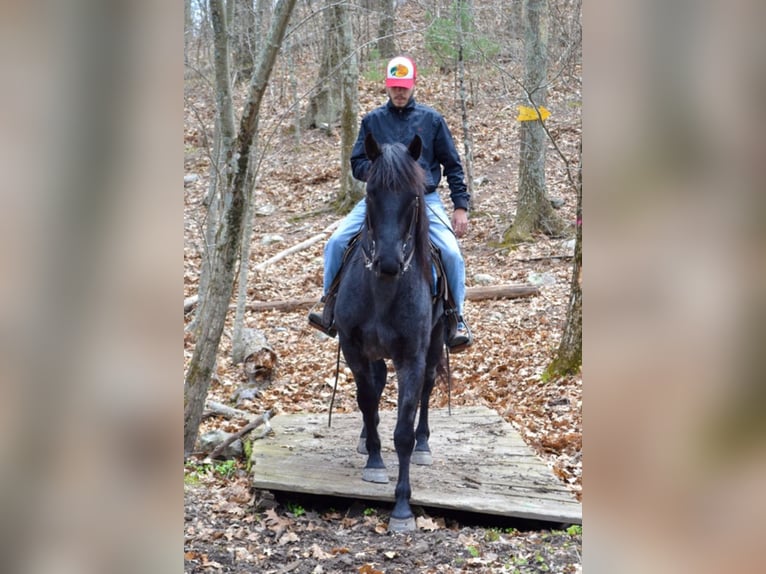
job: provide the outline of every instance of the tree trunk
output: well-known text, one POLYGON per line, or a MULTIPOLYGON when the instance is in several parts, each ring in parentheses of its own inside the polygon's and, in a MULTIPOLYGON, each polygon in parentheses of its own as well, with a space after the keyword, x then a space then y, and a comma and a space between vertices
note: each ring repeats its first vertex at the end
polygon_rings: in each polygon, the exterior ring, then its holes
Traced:
POLYGON ((582 365, 582 291, 581 287, 582 251, 582 162, 580 162, 577 185, 577 206, 575 251, 570 294, 566 320, 561 341, 553 361, 547 369, 548 376, 555 377, 576 373, 582 365))
POLYGON ((341 87, 338 78, 338 70, 342 61, 339 47, 340 31, 342 25, 337 19, 338 12, 344 5, 333 0, 326 0, 323 19, 325 36, 323 44, 321 62, 317 79, 317 88, 309 100, 307 113, 302 124, 308 128, 325 128, 329 130, 338 120, 340 116, 341 87))
MULTIPOLYGON (((565 224, 554 211, 546 194, 545 168, 546 136, 541 119, 521 122, 519 176, 516 217, 511 227, 504 232, 504 243, 515 243, 525 241, 531 241, 534 233, 541 232, 553 237, 560 236, 565 228, 565 224)), ((525 74, 524 87, 529 105, 537 110, 546 103, 547 61, 547 21, 548 5, 547 0, 525 0, 524 8, 525 56, 525 74)))
MULTIPOLYGON (((240 123, 235 146, 236 154, 232 148, 227 164, 231 169, 226 176, 224 211, 215 246, 215 255, 212 259, 210 287, 206 296, 201 303, 197 338, 187 374, 184 389, 184 453, 191 453, 194 449, 212 372, 215 367, 217 353, 233 288, 245 209, 245 196, 251 145, 256 128, 261 102, 287 27, 288 20, 297 0, 279 0, 276 6, 267 41, 259 56, 256 72, 251 79, 248 96, 240 123)), ((210 0, 211 7, 215 5, 221 10, 221 0, 210 0)))
POLYGON ((464 0, 458 0, 457 22, 458 40, 458 71, 459 93, 462 116, 463 137, 464 147, 464 159, 463 163, 465 171, 467 189, 471 196, 471 204, 475 201, 473 181, 473 165, 472 140, 468 117, 467 104, 467 96, 465 86, 465 66, 464 55, 465 33, 463 26, 464 0))
MULTIPOLYGON (((209 286, 212 263, 212 259, 215 255, 215 244, 223 208, 223 198, 219 191, 226 179, 228 171, 227 161, 236 136, 234 113, 231 90, 231 81, 229 53, 228 27, 222 0, 210 1, 210 13, 214 36, 214 63, 216 94, 216 116, 214 132, 214 142, 208 192, 205 202, 207 209, 206 222, 204 235, 205 239, 198 286, 198 295, 204 300, 209 286)), ((198 312, 192 321, 191 330, 195 330, 199 321, 198 312)))
POLYGON ((237 288, 236 308, 233 328, 231 358, 234 365, 244 362, 244 342, 242 336, 247 299, 248 278, 250 269, 250 258, 253 228, 254 210, 254 194, 257 171, 257 158, 258 124, 256 124, 253 136, 253 143, 246 181, 245 192, 245 213, 244 217, 240 251, 240 260, 237 288))
POLYGON ((380 0, 379 4, 380 16, 377 46, 378 52, 381 58, 388 59, 394 57, 397 49, 394 35, 395 25, 395 0, 380 0))
POLYGON ((354 48, 354 41, 349 10, 342 2, 334 8, 338 23, 338 42, 340 58, 343 63, 340 73, 341 77, 341 184, 338 205, 338 211, 344 213, 350 209, 364 196, 364 185, 353 177, 350 162, 351 151, 355 142, 358 123, 358 79, 359 75, 357 58, 354 48))
POLYGON ((256 17, 252 0, 227 0, 227 4, 231 6, 230 11, 234 11, 234 19, 229 21, 230 36, 234 39, 233 52, 234 67, 238 78, 248 78, 252 76, 257 47, 255 43, 259 36, 256 26, 256 17))
POLYGON ((184 62, 187 66, 189 62, 189 52, 194 36, 194 28, 192 14, 192 4, 191 0, 184 0, 185 10, 184 17, 185 15, 184 26, 184 62))

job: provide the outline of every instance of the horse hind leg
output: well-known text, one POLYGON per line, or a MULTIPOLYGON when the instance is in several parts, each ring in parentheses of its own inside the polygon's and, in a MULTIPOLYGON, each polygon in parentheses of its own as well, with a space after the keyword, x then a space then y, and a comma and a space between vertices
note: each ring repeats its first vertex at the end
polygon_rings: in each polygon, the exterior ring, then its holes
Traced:
POLYGON ((430 369, 426 376, 420 400, 420 405, 418 421, 418 425, 415 432, 416 444, 412 456, 412 463, 423 466, 429 466, 433 464, 433 458, 429 444, 430 432, 429 424, 428 420, 430 396, 435 383, 435 369, 430 369))

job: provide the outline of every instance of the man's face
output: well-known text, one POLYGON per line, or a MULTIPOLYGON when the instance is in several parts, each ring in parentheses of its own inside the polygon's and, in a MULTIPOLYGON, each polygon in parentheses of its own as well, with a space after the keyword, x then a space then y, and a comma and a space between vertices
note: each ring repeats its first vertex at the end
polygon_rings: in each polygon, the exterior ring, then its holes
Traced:
POLYGON ((387 90, 388 95, 395 107, 400 108, 404 108, 410 99, 414 91, 414 88, 394 87, 388 87, 387 90))

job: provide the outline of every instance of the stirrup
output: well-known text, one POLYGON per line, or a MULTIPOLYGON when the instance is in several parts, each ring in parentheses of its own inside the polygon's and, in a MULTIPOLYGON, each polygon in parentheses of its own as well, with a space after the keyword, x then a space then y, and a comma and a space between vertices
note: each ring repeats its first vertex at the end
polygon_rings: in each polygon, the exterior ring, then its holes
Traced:
POLYGON ((469 327, 462 316, 457 315, 453 312, 449 314, 454 316, 449 318, 450 322, 449 338, 446 345, 451 353, 457 353, 466 349, 472 345, 473 341, 473 337, 469 327), (460 334, 458 331, 462 331, 460 334))
POLYGON ((320 331, 326 335, 330 337, 334 337, 337 335, 337 331, 333 325, 327 326, 324 321, 324 317, 318 313, 310 312, 308 316, 309 325, 320 331))

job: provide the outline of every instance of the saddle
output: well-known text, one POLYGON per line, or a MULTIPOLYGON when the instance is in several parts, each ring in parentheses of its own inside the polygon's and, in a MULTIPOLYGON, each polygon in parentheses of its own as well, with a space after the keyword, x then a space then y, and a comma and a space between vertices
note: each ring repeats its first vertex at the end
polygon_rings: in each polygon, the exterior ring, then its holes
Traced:
MULTIPOLYGON (((439 248, 429 241, 432 265, 431 272, 432 277, 431 288, 432 300, 435 304, 439 300, 443 301, 445 316, 457 326, 457 319, 456 308, 446 278, 446 273, 439 248)), ((327 325, 331 325, 334 317, 334 305, 344 268, 359 243, 362 234, 360 230, 350 240, 344 252, 339 270, 336 274, 325 298, 324 317, 327 325)))

